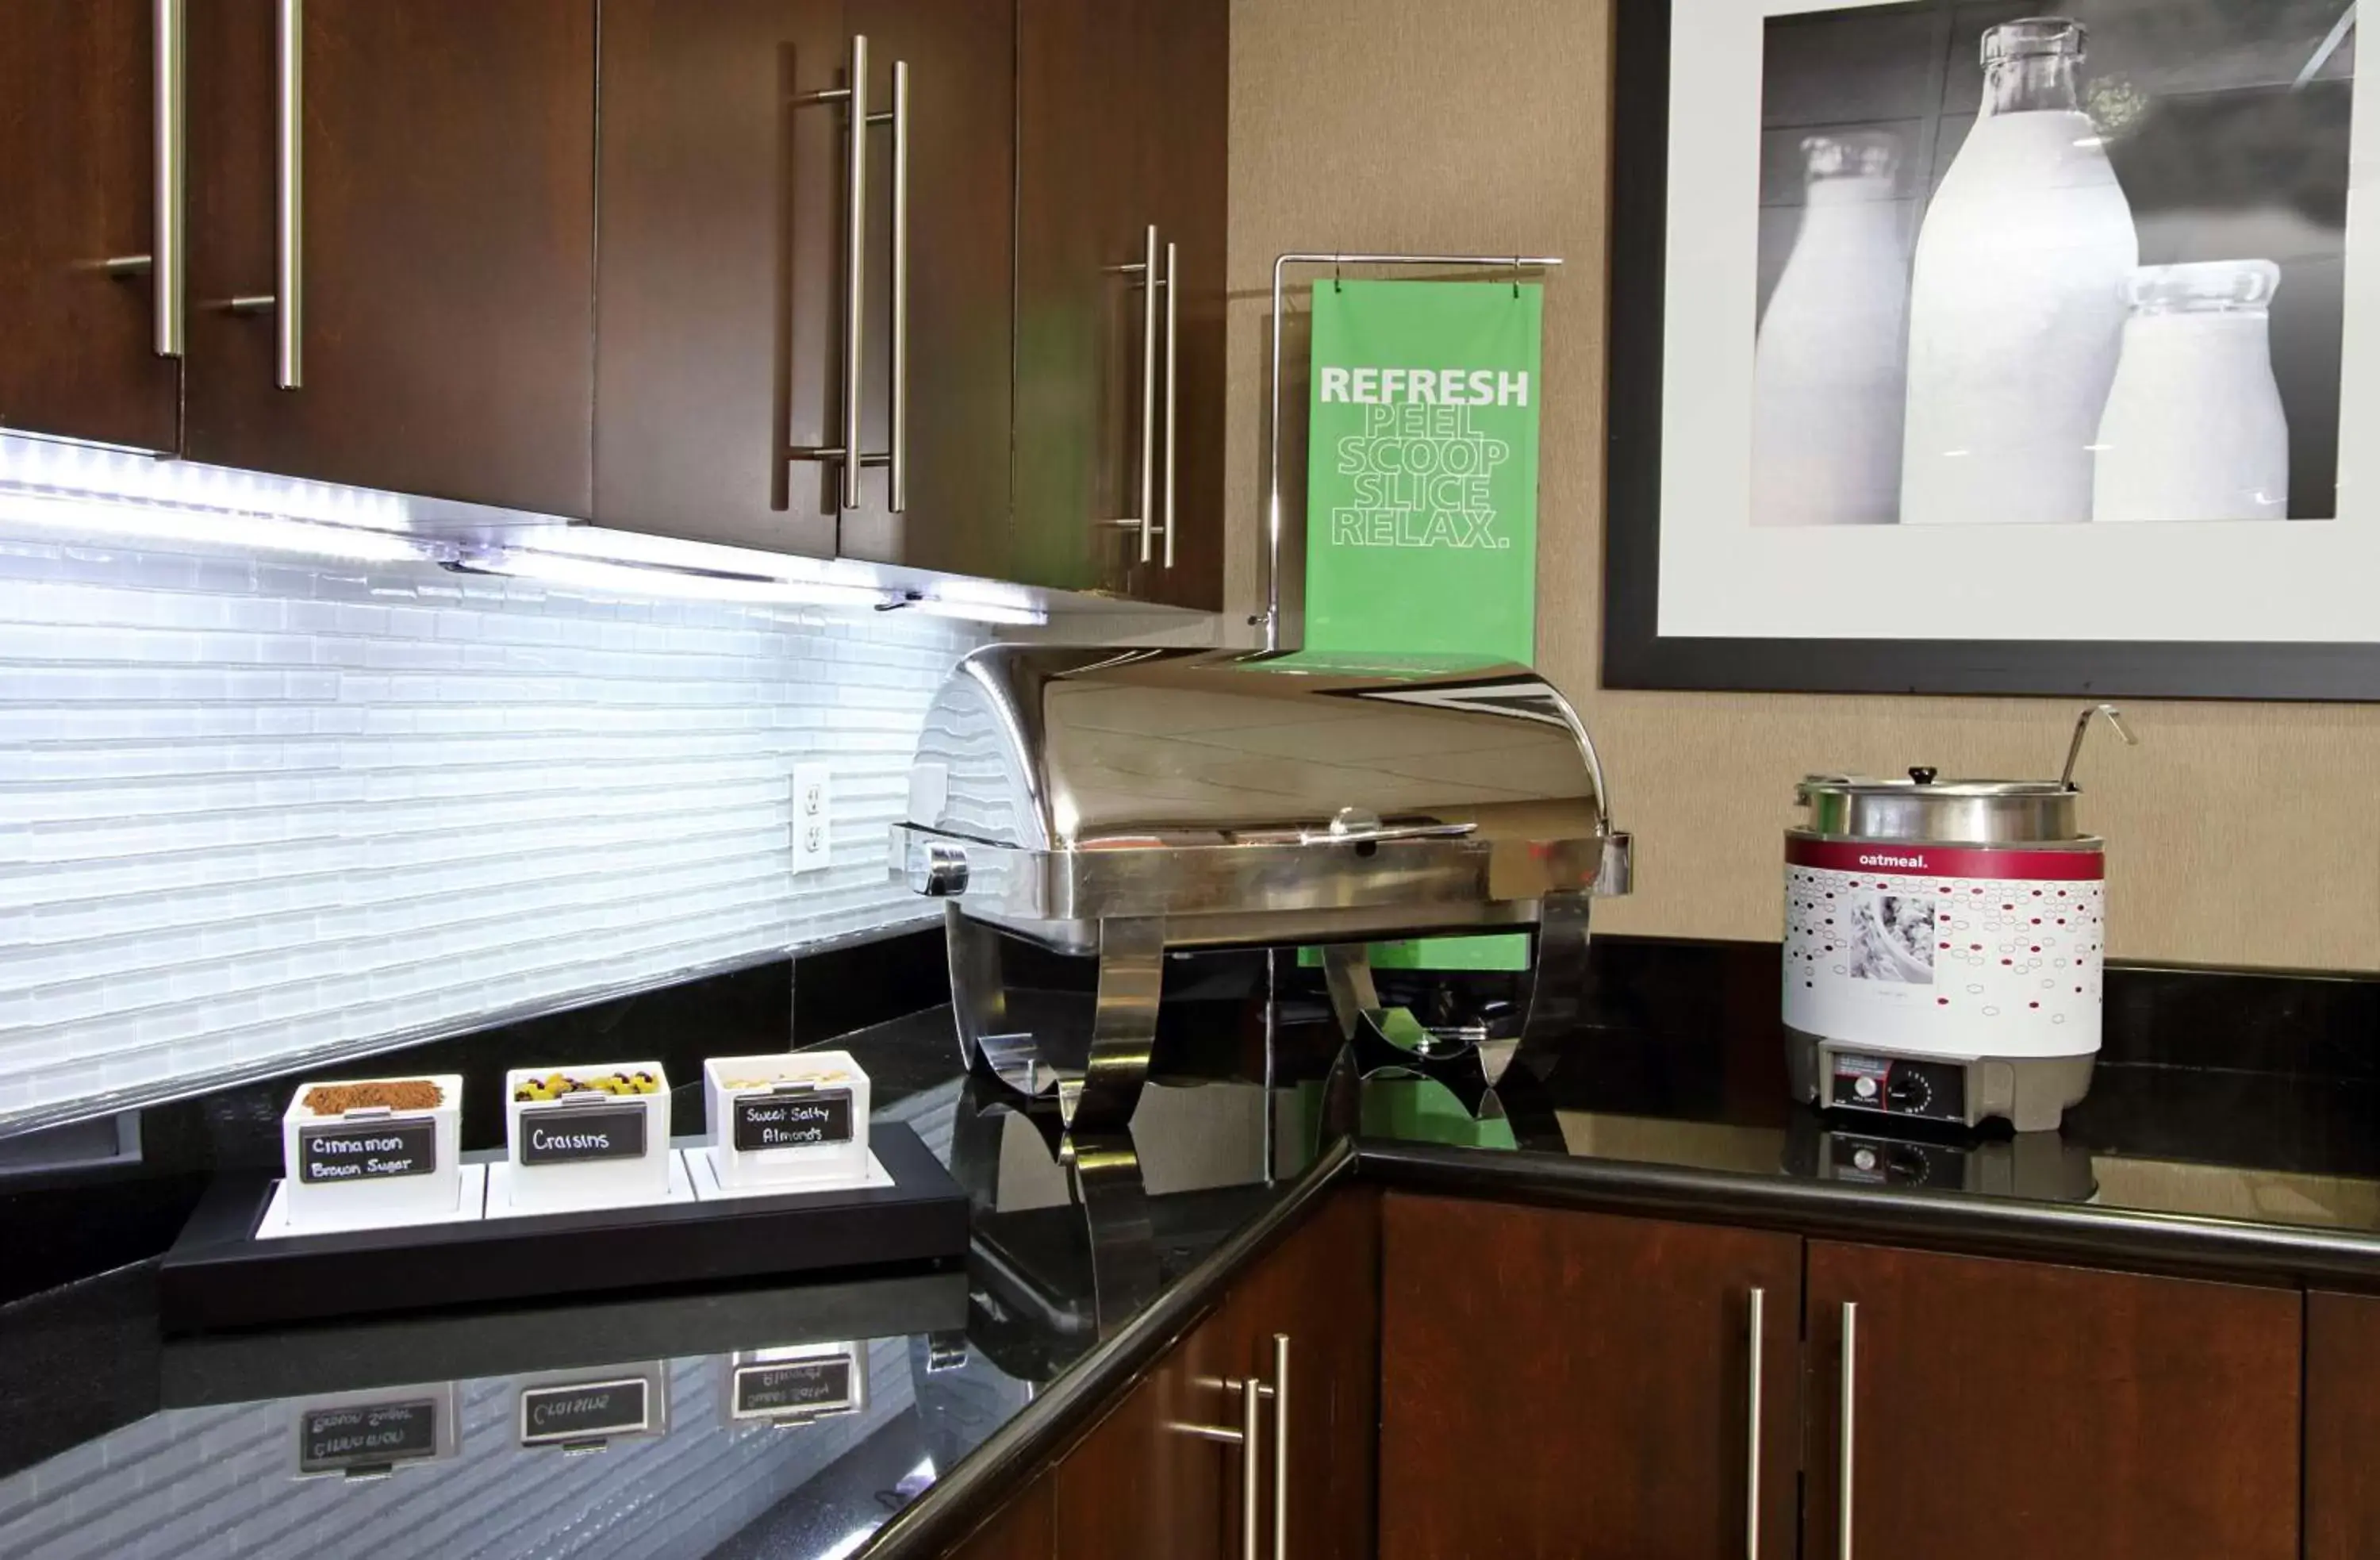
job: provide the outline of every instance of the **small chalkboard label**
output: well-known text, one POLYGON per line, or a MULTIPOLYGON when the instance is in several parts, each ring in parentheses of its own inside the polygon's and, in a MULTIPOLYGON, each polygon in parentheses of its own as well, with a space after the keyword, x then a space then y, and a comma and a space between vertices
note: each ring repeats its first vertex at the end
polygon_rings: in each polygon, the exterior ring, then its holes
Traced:
POLYGON ((299 1127, 298 1178, 306 1185, 353 1182, 431 1174, 436 1168, 434 1118, 418 1117, 299 1127))
POLYGON ((525 1445, 595 1441, 611 1436, 641 1432, 650 1427, 648 1381, 640 1378, 524 1389, 520 1395, 520 1441, 525 1445))
POLYGON ((565 1105, 523 1111, 520 1123, 519 1152, 521 1164, 528 1166, 639 1157, 646 1152, 648 1111, 642 1104, 624 1107, 565 1105))
POLYGON ((300 1418, 299 1472, 312 1474, 384 1468, 399 1462, 434 1456, 438 1449, 438 1403, 433 1399, 419 1399, 307 1409, 300 1418))
POLYGON ((823 1090, 798 1088, 737 1097, 734 1105, 733 1143, 737 1151, 747 1152, 851 1141, 853 1138, 853 1095, 848 1089, 823 1090))
POLYGON ((741 1418, 819 1417, 852 1408, 852 1362, 848 1355, 831 1358, 749 1364, 735 1368, 734 1416, 741 1418))

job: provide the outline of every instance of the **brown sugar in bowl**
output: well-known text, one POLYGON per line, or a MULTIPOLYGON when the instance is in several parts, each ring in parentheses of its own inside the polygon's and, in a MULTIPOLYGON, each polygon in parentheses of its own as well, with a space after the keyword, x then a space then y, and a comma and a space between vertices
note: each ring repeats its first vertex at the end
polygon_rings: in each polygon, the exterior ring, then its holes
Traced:
POLYGON ((334 1115, 360 1108, 382 1107, 397 1111, 432 1110, 443 1103, 443 1092, 436 1083, 417 1079, 317 1085, 308 1090, 302 1102, 308 1110, 321 1115, 334 1115))

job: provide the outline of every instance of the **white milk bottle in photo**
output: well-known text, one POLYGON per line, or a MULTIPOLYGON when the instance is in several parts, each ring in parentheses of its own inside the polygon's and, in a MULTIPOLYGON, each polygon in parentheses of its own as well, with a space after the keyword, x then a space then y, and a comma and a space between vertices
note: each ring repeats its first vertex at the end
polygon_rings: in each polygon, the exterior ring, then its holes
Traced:
POLYGON ((1857 132, 1810 137, 1802 143, 1806 159, 1806 201, 1802 226, 1761 323, 1755 352, 1753 520, 1761 525, 1878 524, 1894 520, 1900 499, 1908 268, 1896 184, 1900 144, 1888 132, 1857 132))
POLYGON ((2253 259, 2139 269, 2131 278, 2120 362, 2097 437, 2094 518, 2101 521, 2286 519, 2289 496, 2289 431, 2271 360, 2268 308, 2280 276, 2272 261, 2253 259))
POLYGON ((2035 18, 1992 28, 1983 37, 1985 89, 1979 118, 1931 201, 1919 236, 1912 277, 1900 521, 1911 524, 2088 521, 2093 511, 2093 445, 2116 369, 2126 309, 2122 288, 2139 258, 2131 213, 2092 120, 2078 109, 2076 73, 2084 53, 2084 29, 2068 18, 2035 18))

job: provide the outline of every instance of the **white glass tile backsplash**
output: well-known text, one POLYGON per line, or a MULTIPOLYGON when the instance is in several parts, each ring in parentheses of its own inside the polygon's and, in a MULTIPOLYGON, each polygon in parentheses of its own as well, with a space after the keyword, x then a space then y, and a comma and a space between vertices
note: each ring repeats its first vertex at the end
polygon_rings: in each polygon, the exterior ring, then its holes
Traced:
POLYGON ((951 664, 985 634, 948 620, 700 603, 623 600, 408 564, 343 564, 0 539, 0 1122, 66 1101, 537 1004, 919 916, 916 901, 885 880, 881 840, 905 800, 908 758, 929 699, 951 664), (791 861, 792 767, 798 759, 832 766, 834 866, 796 878, 791 861))

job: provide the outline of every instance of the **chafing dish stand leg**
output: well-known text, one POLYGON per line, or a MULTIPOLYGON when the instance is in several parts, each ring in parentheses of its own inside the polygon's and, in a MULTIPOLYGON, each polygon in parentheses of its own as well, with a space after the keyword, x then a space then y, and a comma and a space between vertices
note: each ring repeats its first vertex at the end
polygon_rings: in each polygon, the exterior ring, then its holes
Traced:
POLYGON ((1554 893, 1544 896, 1527 996, 1526 1012, 1516 1042, 1495 1047, 1503 1054, 1481 1058, 1490 1084, 1499 1082, 1517 1055, 1541 1077, 1548 1073, 1559 1052, 1572 1040, 1584 1016, 1588 957, 1590 896, 1585 893, 1554 893))
POLYGON ((1143 1171, 1129 1132, 1086 1134, 1077 1128, 1062 1141, 1060 1152, 1072 1174, 1073 1188, 1089 1231, 1095 1313, 1103 1337, 1154 1298, 1160 1284, 1161 1272, 1143 1171))
POLYGON ((1058 1074, 1040 1061, 1034 1034, 1010 1030, 999 931, 964 916, 955 901, 943 905, 951 990, 963 1061, 971 1074, 994 1079, 1029 1097, 1054 1089, 1058 1074))
POLYGON ((1076 1134, 1123 1132, 1127 1128, 1150 1066, 1155 1042, 1164 963, 1164 920, 1159 918, 1122 918, 1099 922, 1099 962, 1090 1054, 1081 1078, 1061 1078, 1060 1110, 1069 1128, 1076 1134))

